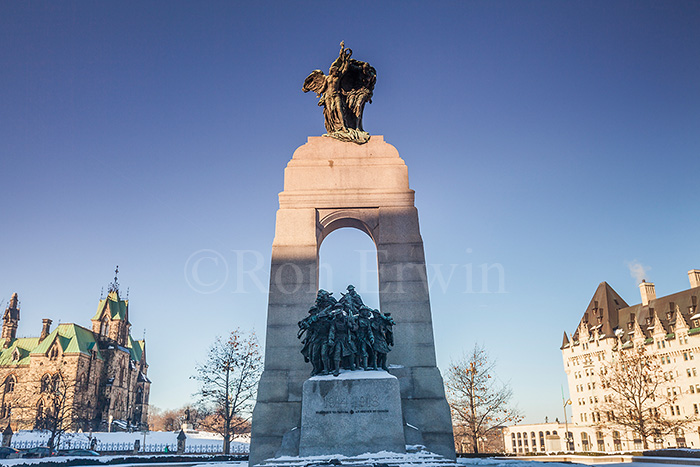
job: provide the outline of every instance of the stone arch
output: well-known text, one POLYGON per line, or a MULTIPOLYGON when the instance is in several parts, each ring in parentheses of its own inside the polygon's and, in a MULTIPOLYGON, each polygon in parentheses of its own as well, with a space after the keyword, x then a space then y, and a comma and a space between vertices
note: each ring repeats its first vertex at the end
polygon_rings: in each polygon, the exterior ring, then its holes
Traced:
MULTIPOLYGON (((282 452, 283 438, 293 436, 294 428, 301 426, 301 399, 303 382, 308 378, 310 369, 299 355, 300 345, 296 336, 298 329, 297 322, 303 318, 315 300, 319 277, 319 248, 324 239, 335 230, 349 226, 364 232, 372 239, 377 251, 380 311, 390 313, 398 324, 394 329, 396 343, 388 359, 390 363, 401 365, 390 372, 400 380, 402 408, 405 423, 418 429, 424 445, 431 451, 453 458, 455 454, 450 413, 445 397, 442 378, 436 364, 431 310, 423 245, 413 191, 408 185, 408 169, 394 147, 384 142, 383 136, 372 136, 368 144, 358 145, 338 141, 331 138, 311 137, 307 143, 296 150, 285 171, 284 191, 280 193, 271 261, 264 371, 259 384, 258 397, 253 416, 250 464, 255 465, 282 452)), ((299 455, 292 451, 283 455, 299 455)))
POLYGON ((319 211, 317 242, 319 250, 324 239, 334 231, 343 228, 353 228, 361 231, 368 235, 376 247, 377 243, 376 238, 377 234, 376 230, 378 226, 378 208, 366 208, 362 209, 324 209, 319 211))

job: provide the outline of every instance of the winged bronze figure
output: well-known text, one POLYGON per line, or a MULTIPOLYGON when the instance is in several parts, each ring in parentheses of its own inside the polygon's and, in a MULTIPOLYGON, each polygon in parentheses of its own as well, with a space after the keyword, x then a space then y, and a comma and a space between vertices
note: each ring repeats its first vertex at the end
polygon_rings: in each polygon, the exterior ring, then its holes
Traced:
POLYGON ((376 70, 368 63, 351 58, 352 50, 348 48, 341 42, 339 56, 330 66, 329 74, 325 75, 321 70, 313 70, 305 80, 302 88, 304 92, 314 91, 319 99, 318 105, 323 107, 325 126, 328 136, 344 141, 349 141, 362 144, 368 141, 370 136, 363 128, 362 120, 365 104, 372 101, 373 91, 376 81, 376 70))

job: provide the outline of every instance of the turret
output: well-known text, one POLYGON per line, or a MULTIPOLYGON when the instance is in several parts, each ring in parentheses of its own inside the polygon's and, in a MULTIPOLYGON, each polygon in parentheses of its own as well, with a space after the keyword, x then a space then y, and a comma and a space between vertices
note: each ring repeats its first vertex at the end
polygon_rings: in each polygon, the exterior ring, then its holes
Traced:
POLYGON ((16 337, 16 334, 20 317, 19 302, 17 293, 14 293, 4 313, 3 318, 2 335, 1 337, 4 342, 3 344, 4 348, 8 348, 16 337))

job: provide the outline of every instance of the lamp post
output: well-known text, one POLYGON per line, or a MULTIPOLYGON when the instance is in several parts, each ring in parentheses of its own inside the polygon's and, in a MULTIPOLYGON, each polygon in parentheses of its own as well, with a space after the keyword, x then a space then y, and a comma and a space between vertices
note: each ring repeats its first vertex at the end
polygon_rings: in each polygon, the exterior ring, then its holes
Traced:
POLYGON ((562 398, 564 414, 565 428, 565 441, 566 451, 573 450, 569 443, 569 439, 568 420, 566 409, 567 405, 572 405, 571 399, 565 399, 563 391, 563 385, 562 388, 562 398))

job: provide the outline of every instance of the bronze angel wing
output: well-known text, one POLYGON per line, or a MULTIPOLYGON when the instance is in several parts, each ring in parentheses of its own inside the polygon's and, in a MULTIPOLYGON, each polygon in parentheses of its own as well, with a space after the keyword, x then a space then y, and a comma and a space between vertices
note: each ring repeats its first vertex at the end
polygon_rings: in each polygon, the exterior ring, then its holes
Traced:
POLYGON ((310 74, 305 80, 302 88, 303 92, 307 92, 312 91, 319 95, 324 92, 327 83, 325 74, 320 70, 313 70, 310 74))

